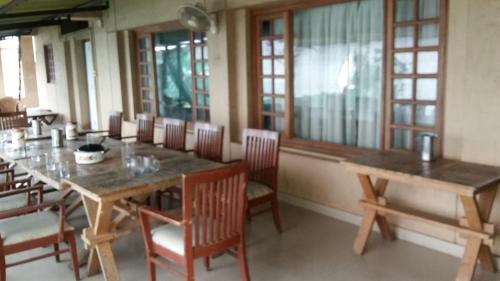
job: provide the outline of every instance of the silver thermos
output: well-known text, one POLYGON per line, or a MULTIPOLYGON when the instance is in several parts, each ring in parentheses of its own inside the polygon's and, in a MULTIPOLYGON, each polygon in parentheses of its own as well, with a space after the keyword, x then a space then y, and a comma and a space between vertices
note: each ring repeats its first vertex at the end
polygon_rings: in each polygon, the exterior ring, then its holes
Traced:
POLYGON ((62 129, 54 128, 52 129, 51 130, 51 135, 52 147, 56 147, 55 148, 59 147, 63 147, 63 131, 62 129))
POLYGON ((34 136, 38 136, 41 135, 42 131, 41 130, 41 124, 40 120, 35 119, 31 121, 33 133, 34 136))
POLYGON ((433 161, 436 159, 434 152, 434 140, 435 140, 437 136, 433 134, 426 134, 422 136, 422 144, 421 159, 428 162, 433 161))

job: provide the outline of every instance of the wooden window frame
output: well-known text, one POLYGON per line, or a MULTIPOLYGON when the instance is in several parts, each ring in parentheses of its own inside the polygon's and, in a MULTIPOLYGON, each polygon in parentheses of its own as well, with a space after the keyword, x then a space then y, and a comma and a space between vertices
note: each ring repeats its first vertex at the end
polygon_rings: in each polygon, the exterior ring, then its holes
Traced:
POLYGON ((44 58, 46 74, 46 79, 47 83, 55 83, 56 79, 55 72, 55 68, 54 55, 53 48, 52 44, 48 44, 43 46, 44 54, 44 58))
MULTIPOLYGON (((156 117, 159 117, 158 87, 157 82, 157 74, 155 62, 156 60, 154 48, 154 41, 156 32, 157 33, 186 29, 177 22, 170 22, 138 28, 133 31, 134 42, 135 68, 136 75, 135 84, 138 105, 137 107, 142 114, 144 111, 143 103, 151 103, 152 112, 146 112, 152 114, 156 117), (140 39, 148 38, 150 42, 149 51, 152 60, 148 64, 150 83, 149 91, 152 97, 151 102, 143 99, 142 90, 145 90, 142 86, 142 82, 140 54, 140 39)), ((197 76, 195 72, 196 62, 203 62, 203 64, 208 64, 208 60, 204 53, 208 45, 208 40, 195 44, 194 32, 189 31, 191 64, 192 72, 191 76, 192 84, 192 122, 201 121, 210 122, 210 106, 197 106, 197 94, 203 94, 206 102, 209 96, 209 89, 196 90, 196 78, 209 79, 209 75, 206 74, 203 67, 203 76, 197 76), (202 60, 196 60, 195 55, 195 47, 202 47, 202 60), (204 119, 198 120, 197 113, 198 108, 206 111, 204 119)))
POLYGON ((207 106, 206 104, 209 99, 209 88, 206 88, 207 80, 209 83, 209 74, 206 73, 205 65, 208 65, 208 46, 206 36, 206 32, 190 32, 190 48, 191 52, 192 80, 193 102, 192 104, 193 108, 193 122, 199 121, 210 122, 210 111, 209 102, 207 106), (201 62, 202 66, 202 75, 198 75, 196 72, 196 64, 201 62), (196 59, 196 48, 201 48, 201 59, 196 59), (198 96, 202 94, 204 101, 204 105, 198 105, 198 96), (203 89, 199 90, 197 87, 197 80, 202 80, 203 89), (198 114, 198 110, 204 110, 204 118, 199 118, 198 114), (201 40, 200 42, 196 42, 196 34, 200 34, 201 40))
MULTIPOLYGON (((389 60, 393 39, 392 34, 389 30, 392 26, 389 20, 390 10, 396 0, 383 0, 384 11, 383 20, 383 29, 384 33, 382 39, 383 43, 381 105, 380 111, 381 121, 380 146, 375 149, 360 148, 339 144, 294 138, 293 118, 294 114, 293 97, 293 60, 290 60, 293 56, 293 39, 290 33, 293 29, 293 12, 299 10, 334 4, 338 4, 355 1, 356 0, 310 0, 312 1, 297 2, 284 5, 265 5, 251 10, 251 91, 254 102, 252 113, 253 119, 257 121, 256 127, 263 128, 262 112, 261 85, 260 39, 261 41, 259 23, 267 19, 282 17, 284 21, 285 61, 285 75, 286 79, 285 90, 285 128, 282 134, 282 142, 284 146, 342 157, 350 157, 364 154, 379 150, 390 150, 387 145, 388 141, 390 146, 391 136, 386 133, 391 131, 387 120, 392 120, 387 116, 392 112, 386 109, 390 106, 390 102, 387 98, 393 88, 386 86, 389 80, 387 72, 393 70, 389 60)), ((446 43, 448 0, 440 0, 440 30, 439 34, 438 93, 438 100, 436 104, 436 128, 435 132, 438 137, 436 148, 438 154, 442 154, 443 134, 443 122, 445 71, 446 43)))

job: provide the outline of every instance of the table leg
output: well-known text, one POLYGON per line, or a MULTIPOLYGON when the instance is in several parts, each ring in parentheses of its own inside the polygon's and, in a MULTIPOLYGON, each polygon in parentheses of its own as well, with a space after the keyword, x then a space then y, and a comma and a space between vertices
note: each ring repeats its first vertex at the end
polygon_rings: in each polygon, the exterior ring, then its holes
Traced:
POLYGON ((362 224, 361 224, 356 238, 353 246, 353 250, 358 254, 361 255, 364 253, 368 239, 369 239, 375 219, 377 215, 375 210, 364 210, 364 214, 362 224))
MULTIPOLYGON (((86 214, 89 225, 89 227, 93 229, 95 225, 97 215, 97 211, 98 203, 82 195, 82 201, 83 201, 86 214)), ((99 270, 99 263, 97 255, 96 249, 92 247, 88 250, 89 252, 88 257, 87 268, 88 276, 96 275, 99 270)))
MULTIPOLYGON (((497 269, 489 246, 483 244, 483 240, 472 237, 468 237, 466 243, 465 250, 456 280, 459 281, 468 281, 472 280, 477 264, 478 259, 483 269, 488 271, 495 272, 497 269)), ((490 216, 496 193, 498 187, 493 187, 479 195, 479 200, 473 196, 461 196, 461 200, 465 211, 465 214, 469 228, 480 231, 484 231, 484 223, 488 221, 490 216)))

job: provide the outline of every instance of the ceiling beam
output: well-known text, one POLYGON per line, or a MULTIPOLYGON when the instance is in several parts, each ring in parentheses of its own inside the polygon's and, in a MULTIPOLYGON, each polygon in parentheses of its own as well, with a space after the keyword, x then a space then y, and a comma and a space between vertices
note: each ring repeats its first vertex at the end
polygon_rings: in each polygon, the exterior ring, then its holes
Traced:
POLYGON ((34 27, 51 26, 60 25, 68 21, 67 19, 62 20, 58 19, 55 19, 51 20, 45 20, 37 21, 23 22, 7 24, 4 24, 0 25, 0 31, 7 30, 19 29, 36 28, 34 27))
POLYGON ((55 10, 37 11, 17 13, 3 14, 0 13, 0 19, 13 18, 18 18, 36 16, 44 16, 44 15, 48 16, 77 13, 84 12, 100 11, 108 9, 109 4, 105 3, 107 4, 100 6, 93 6, 77 8, 59 9, 55 10))
POLYGON ((19 5, 29 1, 30 0, 12 0, 12 1, 5 5, 0 8, 0 14, 4 14, 7 13, 19 5))

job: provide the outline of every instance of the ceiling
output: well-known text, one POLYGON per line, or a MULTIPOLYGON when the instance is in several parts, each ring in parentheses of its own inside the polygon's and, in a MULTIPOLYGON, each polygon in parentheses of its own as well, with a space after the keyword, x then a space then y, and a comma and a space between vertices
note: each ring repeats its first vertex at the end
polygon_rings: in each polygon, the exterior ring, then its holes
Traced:
POLYGON ((104 10, 108 8, 108 0, 0 0, 0 37, 31 34, 34 28, 42 26, 52 26, 57 25, 69 30, 73 27, 81 26, 81 22, 76 22, 71 20, 72 16, 78 14, 96 12, 104 10))

